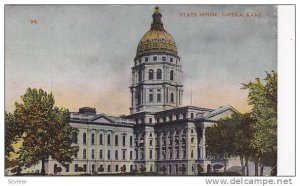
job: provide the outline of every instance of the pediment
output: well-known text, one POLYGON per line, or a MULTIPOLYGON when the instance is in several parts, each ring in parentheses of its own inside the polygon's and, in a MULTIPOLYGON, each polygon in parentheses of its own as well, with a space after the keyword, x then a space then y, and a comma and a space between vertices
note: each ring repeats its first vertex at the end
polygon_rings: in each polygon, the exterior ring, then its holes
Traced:
POLYGON ((109 124, 114 123, 111 119, 104 115, 100 115, 92 119, 93 122, 101 123, 105 123, 109 124))

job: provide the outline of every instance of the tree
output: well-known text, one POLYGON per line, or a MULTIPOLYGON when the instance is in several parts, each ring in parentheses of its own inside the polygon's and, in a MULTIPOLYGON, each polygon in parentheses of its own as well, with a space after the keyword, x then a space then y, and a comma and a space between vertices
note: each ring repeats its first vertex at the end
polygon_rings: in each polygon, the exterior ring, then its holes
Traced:
POLYGON ((69 111, 66 109, 54 106, 55 102, 52 92, 49 94, 41 89, 40 90, 28 88, 25 94, 21 98, 24 103, 15 103, 16 108, 14 114, 16 121, 23 129, 24 134, 22 135, 23 143, 19 151, 18 166, 23 167, 30 167, 41 161, 42 165, 41 173, 45 175, 45 163, 50 157, 65 166, 73 161, 73 156, 79 151, 78 146, 71 145, 76 139, 78 130, 69 125, 69 111))
POLYGON ((248 98, 248 102, 252 107, 251 115, 255 121, 253 128, 254 132, 253 138, 251 142, 251 146, 259 151, 256 153, 259 155, 261 170, 261 176, 263 172, 263 167, 265 163, 265 156, 272 157, 273 161, 272 166, 274 171, 272 172, 273 176, 277 174, 277 126, 277 73, 273 71, 270 73, 266 72, 266 78, 261 81, 258 77, 254 82, 250 82, 247 84, 243 84, 244 86, 243 88, 249 90, 248 98))
POLYGON ((13 160, 10 160, 11 156, 12 153, 16 153, 15 152, 13 145, 13 144, 17 143, 23 133, 23 128, 17 123, 15 118, 13 114, 5 112, 5 166, 6 168, 10 167, 14 167, 16 164, 17 163, 13 160))
POLYGON ((142 166, 140 168, 141 173, 144 173, 146 171, 146 167, 142 166))
POLYGON ((160 170, 164 175, 166 171, 166 168, 167 167, 164 166, 160 167, 160 170))
POLYGON ((186 171, 186 168, 183 164, 180 168, 179 166, 179 170, 182 174, 183 175, 184 175, 186 171))
POLYGON ((204 170, 200 164, 198 164, 197 167, 198 176, 199 174, 200 176, 203 171, 204 173, 204 170))
POLYGON ((103 166, 101 166, 98 168, 98 172, 104 172, 104 170, 103 166))
POLYGON ((126 166, 124 164, 120 169, 122 173, 125 173, 126 171, 126 166))
POLYGON ((226 164, 227 164, 226 160, 230 157, 236 154, 234 150, 232 140, 233 142, 233 134, 231 125, 229 125, 221 120, 222 121, 218 123, 206 128, 205 136, 206 140, 205 149, 206 147, 207 157, 212 160, 218 159, 220 160, 224 160, 224 170, 226 173, 226 164))

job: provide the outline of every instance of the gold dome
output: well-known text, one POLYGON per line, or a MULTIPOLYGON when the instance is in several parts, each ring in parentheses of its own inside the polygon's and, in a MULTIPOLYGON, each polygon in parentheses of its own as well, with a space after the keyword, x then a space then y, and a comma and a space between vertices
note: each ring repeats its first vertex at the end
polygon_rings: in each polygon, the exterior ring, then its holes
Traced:
POLYGON ((156 7, 155 10, 154 14, 152 15, 153 19, 153 21, 151 25, 151 29, 147 32, 144 35, 140 41, 137 48, 137 55, 135 56, 145 55, 143 54, 157 53, 159 52, 172 54, 177 56, 177 50, 175 42, 171 35, 164 29, 161 20, 162 15, 161 14, 158 7, 156 7))

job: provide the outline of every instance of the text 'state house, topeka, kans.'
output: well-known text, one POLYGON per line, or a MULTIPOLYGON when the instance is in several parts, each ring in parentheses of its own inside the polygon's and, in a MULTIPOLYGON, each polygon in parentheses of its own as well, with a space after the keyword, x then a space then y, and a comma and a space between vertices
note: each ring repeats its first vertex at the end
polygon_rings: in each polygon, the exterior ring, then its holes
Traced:
MULTIPOLYGON (((163 172, 169 175, 182 174, 183 169, 185 175, 197 175, 197 168, 202 167, 204 172, 212 170, 215 165, 222 167, 224 160, 211 160, 207 158, 205 147, 205 129, 221 118, 231 116, 236 110, 230 106, 224 106, 214 109, 191 106, 182 106, 183 91, 182 74, 182 62, 177 52, 177 48, 174 39, 165 29, 162 22, 162 14, 157 6, 152 16, 153 20, 150 30, 145 33, 138 44, 137 50, 132 69, 131 100, 130 115, 118 117, 101 114, 97 114, 95 109, 86 107, 80 109, 76 112, 71 113, 70 125, 79 129, 76 145, 80 146, 79 150, 72 163, 65 167, 53 160, 48 160, 45 171, 49 174, 72 175, 87 173, 118 173, 122 170, 128 172, 136 171, 155 172, 163 172), (61 167, 61 172, 56 173, 57 167, 61 167)), ((36 165, 36 170, 40 170, 40 166, 36 165)), ((231 168, 229 163, 226 168, 231 168)))

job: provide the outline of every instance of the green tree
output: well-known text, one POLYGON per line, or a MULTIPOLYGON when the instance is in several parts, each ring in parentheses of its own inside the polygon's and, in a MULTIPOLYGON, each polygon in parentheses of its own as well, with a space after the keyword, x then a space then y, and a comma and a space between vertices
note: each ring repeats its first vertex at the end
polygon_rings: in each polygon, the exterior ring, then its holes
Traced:
POLYGON ((146 171, 146 167, 142 166, 140 168, 140 172, 143 173, 146 171))
POLYGON ((258 78, 254 81, 247 84, 243 84, 244 86, 243 88, 249 90, 248 98, 248 102, 252 107, 251 115, 255 121, 253 126, 254 132, 253 138, 251 142, 251 145, 253 148, 258 150, 257 157, 259 160, 261 168, 260 172, 261 176, 263 172, 263 167, 266 160, 270 161, 270 156, 272 159, 273 175, 277 174, 276 166, 277 168, 277 73, 273 71, 270 73, 266 72, 266 78, 262 80, 258 78), (267 155, 269 158, 265 158, 267 155))
POLYGON ((204 173, 204 170, 200 164, 198 164, 197 167, 198 176, 199 174, 200 176, 203 171, 204 173))
POLYGON ((126 173, 126 166, 124 164, 120 169, 122 173, 126 173))
POLYGON ((21 166, 29 167, 36 164, 41 161, 42 163, 42 168, 41 173, 45 175, 45 163, 50 157, 65 166, 73 161, 73 157, 79 150, 78 146, 71 145, 77 138, 78 129, 73 128, 69 124, 69 111, 66 109, 54 106, 55 102, 52 92, 49 94, 41 89, 40 90, 28 88, 25 94, 21 97, 23 102, 23 103, 15 103, 16 108, 14 114, 16 121, 24 130, 24 135, 22 135, 23 143, 19 152, 18 165, 21 166))
POLYGON ((15 151, 13 145, 18 142, 18 141, 23 133, 23 128, 17 123, 15 118, 13 114, 5 112, 5 166, 6 168, 15 166, 15 162, 14 160, 10 160, 12 152, 13 153, 15 153, 15 151))
POLYGON ((242 114, 238 113, 234 113, 230 118, 225 118, 218 121, 218 125, 224 125, 228 126, 229 129, 232 136, 232 138, 230 146, 232 149, 226 149, 230 151, 231 151, 231 155, 239 156, 240 158, 242 170, 242 175, 245 175, 245 171, 247 176, 248 174, 249 176, 249 169, 248 165, 249 159, 254 155, 255 151, 251 146, 251 141, 253 137, 253 131, 252 126, 254 122, 255 121, 251 118, 250 113, 242 114))
POLYGON ((206 128, 205 136, 206 140, 206 144, 205 144, 207 155, 208 158, 213 160, 217 159, 222 160, 224 160, 224 166, 225 164, 224 170, 226 173, 226 169, 227 159, 235 154, 232 141, 234 136, 232 130, 232 126, 227 124, 221 120, 222 121, 218 123, 206 128))
POLYGON ((159 170, 163 173, 161 174, 165 174, 166 172, 166 168, 167 167, 163 166, 159 168, 161 169, 159 170))

